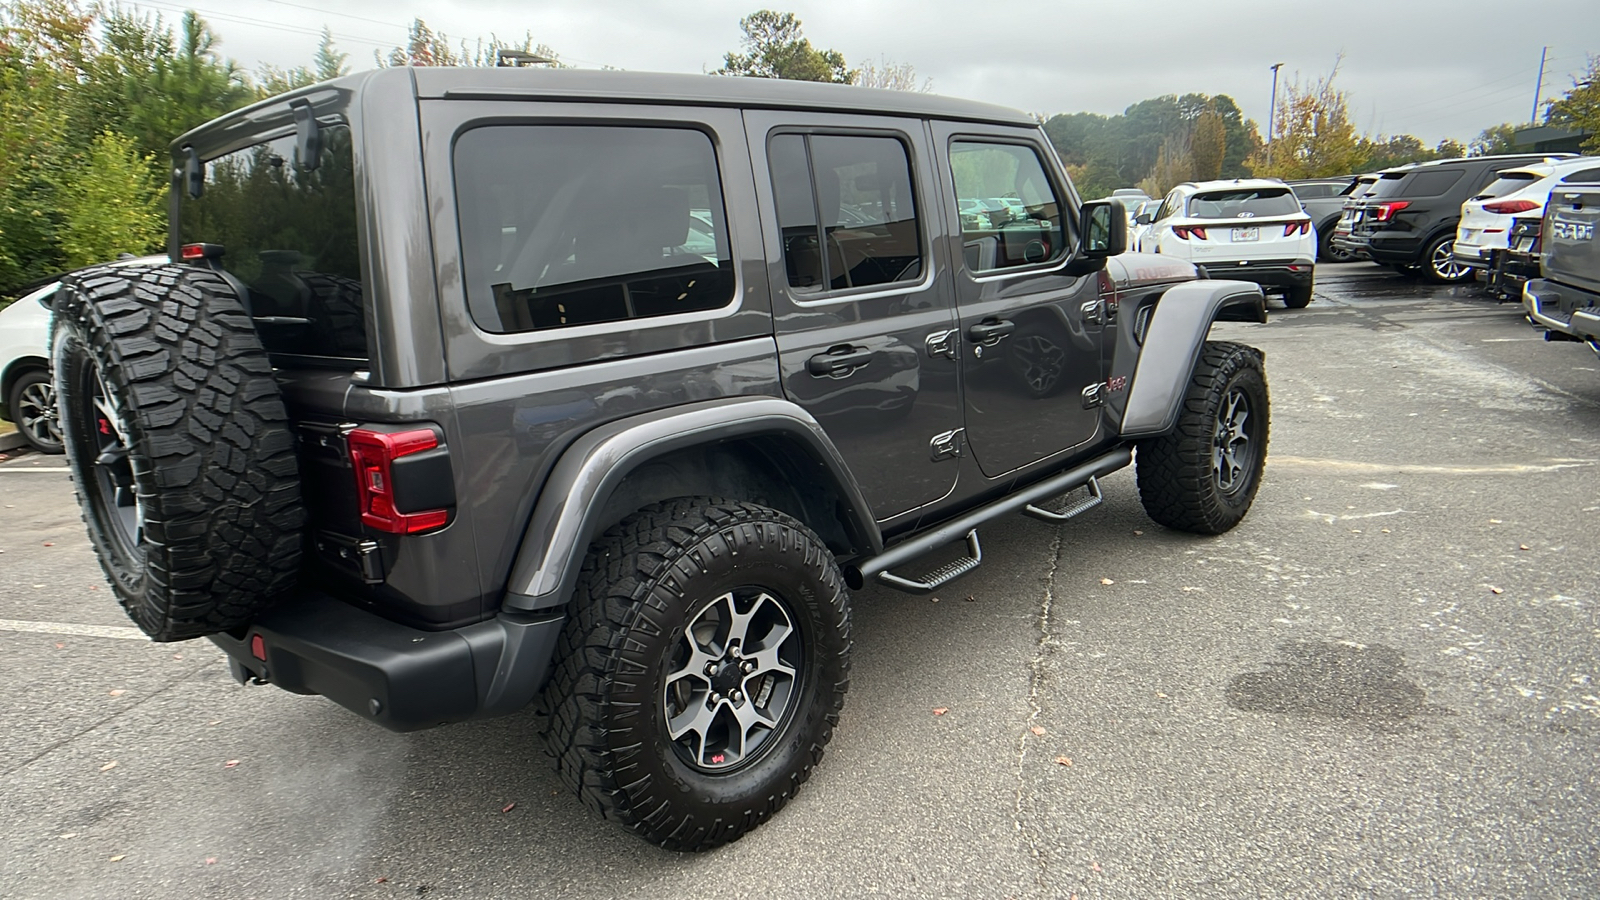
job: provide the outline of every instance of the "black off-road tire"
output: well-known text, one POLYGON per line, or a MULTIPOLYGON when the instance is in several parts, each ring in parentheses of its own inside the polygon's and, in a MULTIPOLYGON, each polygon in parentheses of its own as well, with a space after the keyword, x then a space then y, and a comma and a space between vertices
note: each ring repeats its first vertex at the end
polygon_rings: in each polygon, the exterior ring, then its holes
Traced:
MULTIPOLYGON (((831 737, 848 687, 850 620, 848 592, 831 553, 812 531, 783 513, 747 502, 683 497, 648 506, 607 531, 593 546, 581 572, 572 613, 559 643, 553 671, 539 704, 547 723, 547 747, 563 780, 592 811, 667 849, 700 852, 737 839, 781 810, 809 775, 831 737), (700 663, 685 633, 697 627, 728 598, 748 595, 752 588, 782 601, 798 637, 799 655, 785 656, 797 673, 776 726, 743 758, 721 770, 722 755, 706 757, 711 742, 692 732, 674 743, 667 724, 701 708, 687 704, 675 718, 671 699, 700 663)), ((732 715, 721 703, 708 663, 703 707, 732 715)), ((743 700, 764 688, 752 677, 743 700)), ((776 641, 789 654, 797 646, 784 639, 776 641)))
POLYGON ((1309 284, 1302 286, 1290 286, 1286 288, 1283 299, 1286 308, 1293 309, 1304 309, 1312 301, 1314 293, 1314 284, 1309 284))
POLYGON ((105 267, 66 278, 56 298, 52 353, 55 388, 60 401, 65 449, 90 541, 118 599, 136 624, 155 641, 175 641, 204 636, 245 624, 295 586, 299 568, 304 518, 293 438, 265 350, 233 290, 215 272, 170 264, 152 267, 105 267))
POLYGON ((1261 352, 1248 346, 1226 342, 1206 342, 1186 391, 1175 430, 1166 435, 1140 442, 1136 451, 1136 477, 1141 500, 1148 515, 1157 523, 1176 530, 1213 535, 1231 530, 1246 515, 1261 484, 1269 433, 1269 399, 1261 352), (1246 416, 1242 421, 1229 421, 1242 405, 1246 416), (1220 452, 1224 443, 1236 452, 1230 458, 1220 452))

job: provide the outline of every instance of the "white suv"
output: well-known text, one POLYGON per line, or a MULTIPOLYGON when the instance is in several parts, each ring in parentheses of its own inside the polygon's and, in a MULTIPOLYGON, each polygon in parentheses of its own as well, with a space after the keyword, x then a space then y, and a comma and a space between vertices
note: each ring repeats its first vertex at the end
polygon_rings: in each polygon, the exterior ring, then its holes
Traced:
POLYGON ((1563 183, 1593 183, 1600 180, 1600 157, 1578 157, 1554 162, 1527 165, 1499 172, 1497 178, 1480 192, 1462 204, 1462 214, 1452 252, 1455 261, 1477 269, 1490 269, 1494 265, 1495 255, 1508 249, 1509 235, 1514 218, 1542 219, 1546 202, 1554 188, 1563 183))
POLYGON ((1180 184, 1167 195, 1149 228, 1140 238, 1140 251, 1177 256, 1201 266, 1213 277, 1250 281, 1282 293, 1286 307, 1302 308, 1312 300, 1317 239, 1315 228, 1290 187, 1277 179, 1237 179, 1180 184))

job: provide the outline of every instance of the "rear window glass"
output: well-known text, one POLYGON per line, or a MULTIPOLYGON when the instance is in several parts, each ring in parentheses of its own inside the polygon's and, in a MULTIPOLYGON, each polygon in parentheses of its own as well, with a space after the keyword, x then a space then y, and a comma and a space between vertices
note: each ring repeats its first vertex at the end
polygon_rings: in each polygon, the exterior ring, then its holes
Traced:
POLYGON ((1198 193, 1191 197, 1187 206, 1187 216, 1191 218, 1221 218, 1225 219, 1291 215, 1301 213, 1301 208, 1294 195, 1288 188, 1239 189, 1198 193))
POLYGON ((221 266, 246 288, 248 305, 266 350, 272 353, 363 362, 368 357, 358 241, 351 141, 348 126, 323 126, 320 130, 322 149, 319 167, 307 171, 300 163, 293 134, 206 161, 204 190, 199 198, 181 194, 179 242, 222 245, 221 266))
POLYGON ((1438 196, 1446 192, 1461 179, 1463 172, 1459 170, 1424 170, 1384 175, 1376 185, 1374 190, 1369 196, 1377 198, 1384 198, 1397 196, 1426 197, 1438 196))
POLYGON ((1571 184, 1571 183, 1586 184, 1600 183, 1600 168, 1587 168, 1564 176, 1561 180, 1562 183, 1571 184))
POLYGON ((1346 196, 1351 199, 1357 199, 1369 195, 1374 190, 1377 180, 1376 179, 1369 181, 1360 181, 1353 185, 1346 196))
POLYGON ((1501 197, 1522 189, 1533 183, 1539 176, 1529 172, 1503 172, 1478 195, 1479 199, 1501 197))
POLYGON ((689 128, 606 126, 509 125, 474 128, 456 140, 454 168, 467 294, 471 314, 480 327, 495 333, 526 332, 641 319, 722 308, 733 302, 735 282, 714 147, 708 135, 689 128))

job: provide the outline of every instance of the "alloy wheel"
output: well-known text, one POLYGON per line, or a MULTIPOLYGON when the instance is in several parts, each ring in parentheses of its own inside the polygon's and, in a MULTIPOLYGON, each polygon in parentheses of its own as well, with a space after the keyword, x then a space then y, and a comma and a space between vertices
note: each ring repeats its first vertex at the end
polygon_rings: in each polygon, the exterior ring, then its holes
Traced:
POLYGON ((1226 495, 1239 490, 1247 483, 1254 464, 1256 445, 1252 439, 1248 427, 1251 414, 1249 398, 1241 388, 1233 387, 1224 397, 1218 411, 1213 442, 1213 468, 1218 487, 1226 495))
POLYGON ((63 443, 53 387, 47 380, 26 385, 18 394, 17 425, 35 446, 59 448, 63 443))
POLYGON ((753 763, 775 745, 799 702, 801 674, 804 670, 804 646, 788 605, 767 590, 747 586, 725 593, 708 604, 684 627, 671 655, 661 694, 662 711, 667 737, 680 760, 698 771, 720 775, 753 763))
POLYGON ((1451 281, 1459 280, 1470 272, 1470 268, 1456 260, 1453 255, 1453 240, 1448 240, 1440 243, 1436 246, 1430 258, 1430 265, 1435 275, 1442 280, 1451 281))
POLYGON ((128 558, 138 558, 143 540, 144 508, 136 487, 130 454, 131 447, 125 420, 115 399, 107 389, 96 366, 84 366, 80 394, 92 401, 83 407, 84 433, 92 436, 94 456, 86 487, 93 495, 92 499, 104 509, 107 528, 128 558))

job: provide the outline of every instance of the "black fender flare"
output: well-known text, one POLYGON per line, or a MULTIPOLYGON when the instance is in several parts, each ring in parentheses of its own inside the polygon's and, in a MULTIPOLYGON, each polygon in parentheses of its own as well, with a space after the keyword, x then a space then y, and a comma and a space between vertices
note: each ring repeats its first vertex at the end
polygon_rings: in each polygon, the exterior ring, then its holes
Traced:
POLYGON ((1227 310, 1226 318, 1266 322, 1265 301, 1260 286, 1248 282, 1228 280, 1200 280, 1170 287, 1157 302, 1145 332, 1120 428, 1121 436, 1128 439, 1151 437, 1165 433, 1174 426, 1184 394, 1212 324, 1227 310))
POLYGON ((836 447, 811 415, 792 401, 768 396, 744 396, 711 400, 635 415, 597 427, 576 440, 556 462, 542 488, 517 553, 502 608, 512 612, 533 612, 563 606, 570 597, 589 546, 605 523, 599 521, 601 508, 629 473, 652 460, 672 452, 731 439, 777 434, 796 441, 822 470, 842 499, 845 531, 870 555, 883 551, 883 541, 870 508, 836 447))

